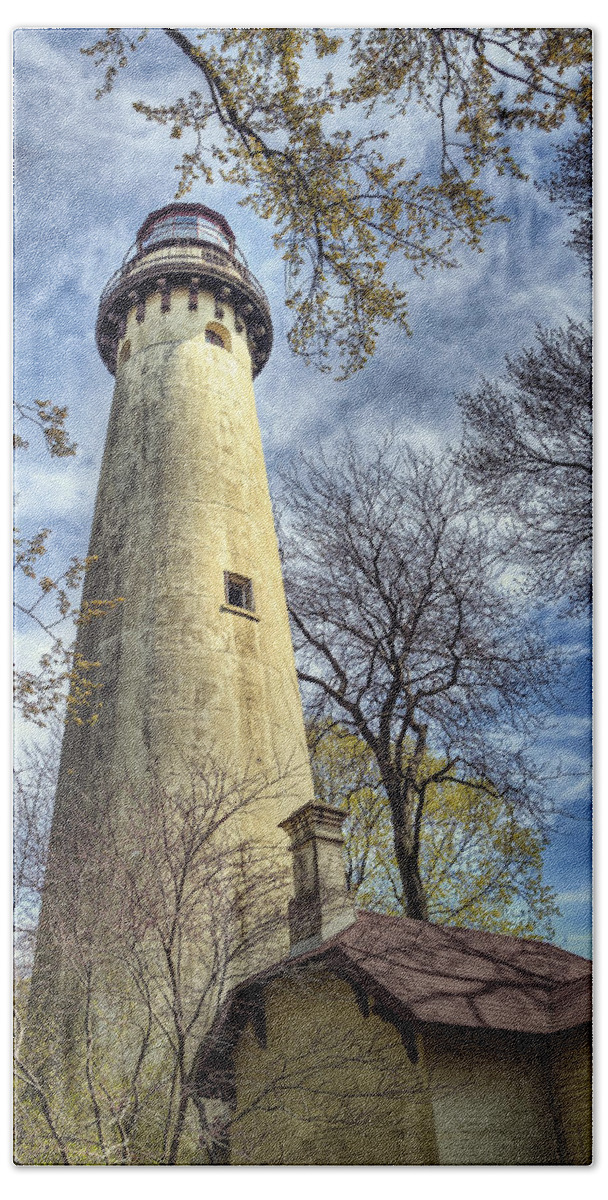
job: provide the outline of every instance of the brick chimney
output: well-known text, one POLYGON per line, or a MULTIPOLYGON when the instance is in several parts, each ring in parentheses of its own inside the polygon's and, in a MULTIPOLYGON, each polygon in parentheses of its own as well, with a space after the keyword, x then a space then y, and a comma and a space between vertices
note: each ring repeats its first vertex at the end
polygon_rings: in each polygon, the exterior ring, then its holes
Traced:
POLYGON ((326 805, 317 803, 307 803, 279 825, 290 837, 294 876, 295 894, 289 905, 288 915, 290 932, 291 957, 306 952, 354 922, 355 918, 354 906, 348 894, 342 853, 343 841, 341 829, 345 813, 326 805))

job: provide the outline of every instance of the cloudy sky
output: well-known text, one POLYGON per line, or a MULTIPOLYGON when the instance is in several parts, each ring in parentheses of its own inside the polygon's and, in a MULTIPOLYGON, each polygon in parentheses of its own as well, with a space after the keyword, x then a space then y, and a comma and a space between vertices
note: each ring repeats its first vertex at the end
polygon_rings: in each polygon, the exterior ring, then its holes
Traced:
MULTIPOLYGON (((19 29, 15 35, 15 198, 15 379, 17 399, 25 404, 39 398, 69 406, 69 431, 79 445, 76 459, 49 459, 35 441, 16 466, 17 522, 26 535, 45 525, 53 530, 49 564, 58 570, 70 554, 85 554, 113 382, 95 349, 94 330, 99 295, 106 281, 121 262, 146 214, 173 199, 177 146, 163 130, 144 121, 131 107, 136 98, 161 104, 200 85, 194 68, 160 30, 153 31, 110 95, 95 101, 100 72, 78 50, 98 37, 95 29, 19 29)), ((282 263, 272 247, 272 228, 238 205, 239 192, 224 185, 195 185, 192 197, 224 213, 250 266, 269 296, 275 329, 275 350, 256 384, 259 416, 271 482, 278 466, 295 451, 321 439, 338 440, 345 431, 374 432, 392 425, 404 437, 445 446, 458 437, 457 393, 501 372, 504 356, 532 343, 536 321, 552 327, 589 316, 589 289, 578 260, 564 245, 569 229, 567 216, 529 183, 495 180, 498 210, 511 218, 509 224, 495 226, 484 242, 484 253, 463 252, 460 269, 410 280, 410 320, 414 335, 384 334, 373 362, 353 379, 339 384, 296 361, 286 346, 282 263)), ((559 757, 566 769, 558 797, 568 813, 556 827, 547 859, 547 876, 560 895, 564 917, 558 924, 558 942, 582 954, 589 948, 588 701, 583 662, 588 640, 585 628, 561 628, 554 635, 565 644, 570 668, 564 681, 563 702, 545 742, 547 754, 559 757)), ((551 171, 551 139, 545 135, 525 138, 518 149, 522 166, 537 178, 551 171)), ((398 131, 412 162, 430 151, 422 123, 398 131)), ((24 665, 39 650, 34 638, 23 629, 16 640, 24 665)))

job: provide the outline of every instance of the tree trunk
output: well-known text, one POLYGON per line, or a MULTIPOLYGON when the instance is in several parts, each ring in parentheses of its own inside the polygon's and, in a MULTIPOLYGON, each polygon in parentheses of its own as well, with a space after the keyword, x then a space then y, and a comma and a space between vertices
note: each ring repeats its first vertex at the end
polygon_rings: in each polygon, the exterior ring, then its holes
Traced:
POLYGON ((413 852, 403 854, 403 865, 398 854, 398 862, 404 894, 406 913, 408 917, 419 920, 428 920, 428 911, 425 893, 420 874, 417 855, 413 852))
POLYGON ((395 852, 401 880, 406 913, 408 917, 418 920, 428 920, 428 910, 419 867, 419 853, 415 838, 410 831, 411 821, 408 822, 408 804, 402 793, 402 789, 398 785, 386 789, 389 795, 394 837, 395 852))
POLYGON ((184 1124, 186 1111, 189 1095, 183 1080, 181 1080, 180 1097, 175 1127, 167 1160, 167 1165, 176 1165, 180 1142, 184 1124))

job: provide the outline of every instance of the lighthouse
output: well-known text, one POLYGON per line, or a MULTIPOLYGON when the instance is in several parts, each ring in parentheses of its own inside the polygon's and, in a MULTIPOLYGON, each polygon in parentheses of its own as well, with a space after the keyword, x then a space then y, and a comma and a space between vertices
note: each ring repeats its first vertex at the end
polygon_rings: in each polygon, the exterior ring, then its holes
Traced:
POLYGON ((226 764, 274 775, 289 760, 294 787, 273 812, 259 818, 275 825, 311 794, 302 716, 279 559, 252 383, 271 353, 272 327, 268 301, 240 255, 231 228, 221 215, 199 204, 173 204, 151 214, 139 229, 134 250, 102 293, 96 331, 99 352, 116 381, 89 549, 96 560, 85 583, 84 599, 123 597, 115 612, 83 629, 82 650, 85 659, 102 663, 101 715, 93 728, 77 727, 66 748, 61 768, 78 774, 80 787, 100 769, 136 776, 152 764, 166 776, 177 773, 205 747, 226 764))
MULTIPOLYGON (((259 861, 270 845, 289 867, 287 837, 278 825, 314 797, 277 543, 252 383, 270 357, 273 328, 267 298, 242 257, 225 217, 199 203, 174 203, 150 214, 141 226, 134 246, 102 292, 96 328, 96 346, 116 381, 98 487, 83 594, 84 611, 93 612, 98 601, 116 600, 105 614, 80 624, 75 651, 97 684, 90 713, 66 724, 32 986, 31 1023, 40 1029, 51 1010, 69 1048, 83 1023, 82 949, 65 947, 72 902, 74 862, 80 882, 89 871, 89 904, 96 914, 106 901, 99 883, 104 837, 129 828, 129 811, 152 788, 160 789, 171 811, 171 835, 178 839, 183 800, 201 772, 216 771, 232 798, 238 785, 250 791, 225 821, 220 810, 214 839, 219 849, 246 843, 249 861, 259 861), (91 845, 82 851, 83 829, 91 845)), ((180 968, 202 976, 210 949, 195 928, 182 935, 180 968)), ((287 922, 268 939, 269 961, 288 948, 287 922)), ((136 873, 146 845, 132 850, 127 872, 131 889, 144 888, 136 873)), ((248 974, 261 963, 244 960, 225 982, 248 974)), ((96 966, 110 1009, 114 983, 96 966)))

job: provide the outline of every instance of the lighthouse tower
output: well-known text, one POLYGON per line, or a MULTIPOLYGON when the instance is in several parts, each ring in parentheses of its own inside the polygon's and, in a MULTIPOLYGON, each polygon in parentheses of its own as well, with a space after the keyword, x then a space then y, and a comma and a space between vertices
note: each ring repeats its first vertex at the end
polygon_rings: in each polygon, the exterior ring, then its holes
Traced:
MULTIPOLYGON (((224 217, 198 203, 174 203, 150 214, 138 231, 135 247, 102 292, 96 331, 99 354, 116 381, 98 488, 83 596, 86 611, 94 611, 96 601, 119 600, 106 614, 81 624, 76 649, 96 683, 93 720, 70 721, 64 737, 32 991, 33 1008, 43 1012, 49 998, 70 989, 70 970, 57 930, 71 902, 67 860, 78 858, 75 829, 92 828, 110 812, 127 827, 129 805, 138 802, 151 781, 168 796, 187 792, 197 771, 213 768, 225 779, 246 780, 254 798, 222 830, 222 839, 246 838, 249 846, 275 844, 288 862, 287 836, 277 826, 314 797, 289 626, 252 382, 268 360, 273 338, 267 297, 246 266, 224 217)), ((193 961, 205 959, 205 945, 187 947, 193 961)))
POLYGON ((152 764, 166 775, 178 773, 206 748, 225 764, 275 774, 289 761, 294 782, 274 812, 259 815, 275 824, 311 795, 302 717, 279 560, 252 383, 271 353, 272 327, 267 298, 241 258, 231 228, 222 216, 199 204, 172 204, 150 215, 139 230, 135 250, 105 288, 101 298, 96 334, 100 354, 116 381, 89 550, 96 558, 85 584, 84 599, 123 597, 115 612, 82 628, 83 657, 102 664, 101 710, 96 726, 71 729, 62 761, 62 782, 83 789, 100 771, 137 776, 152 764))

